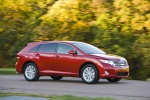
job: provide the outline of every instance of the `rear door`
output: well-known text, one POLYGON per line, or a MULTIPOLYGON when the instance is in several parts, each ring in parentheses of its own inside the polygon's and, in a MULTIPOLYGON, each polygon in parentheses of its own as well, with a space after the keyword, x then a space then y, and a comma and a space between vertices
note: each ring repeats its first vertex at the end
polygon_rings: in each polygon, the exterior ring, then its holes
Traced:
POLYGON ((40 46, 39 51, 36 56, 39 56, 39 62, 44 72, 51 73, 52 73, 54 63, 54 59, 56 58, 54 58, 56 50, 56 43, 47 43, 43 44, 40 46))

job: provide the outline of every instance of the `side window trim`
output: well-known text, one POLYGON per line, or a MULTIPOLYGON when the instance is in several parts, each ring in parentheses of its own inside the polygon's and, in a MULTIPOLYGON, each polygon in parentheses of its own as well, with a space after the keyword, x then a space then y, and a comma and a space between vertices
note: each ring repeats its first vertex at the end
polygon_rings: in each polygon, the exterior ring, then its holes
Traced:
POLYGON ((39 52, 39 50, 42 44, 40 44, 39 47, 38 47, 36 52, 39 52))
POLYGON ((55 52, 53 53, 57 53, 57 51, 59 43, 55 43, 55 52))

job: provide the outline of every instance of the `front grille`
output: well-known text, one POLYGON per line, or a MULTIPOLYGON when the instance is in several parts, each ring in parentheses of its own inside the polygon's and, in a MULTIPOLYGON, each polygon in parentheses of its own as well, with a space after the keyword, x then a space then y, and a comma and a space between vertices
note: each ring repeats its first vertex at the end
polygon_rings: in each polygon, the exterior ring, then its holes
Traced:
POLYGON ((114 62, 115 66, 118 67, 124 67, 128 66, 128 65, 127 61, 123 60, 125 61, 114 62))
POLYGON ((117 76, 128 76, 128 72, 119 72, 118 71, 117 76))

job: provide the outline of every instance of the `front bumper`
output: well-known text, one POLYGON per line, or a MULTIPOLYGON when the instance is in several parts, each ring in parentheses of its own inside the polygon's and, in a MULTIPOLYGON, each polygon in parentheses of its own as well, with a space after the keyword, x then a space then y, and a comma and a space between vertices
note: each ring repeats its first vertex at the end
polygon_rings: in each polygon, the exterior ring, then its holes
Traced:
POLYGON ((125 67, 123 68, 112 68, 104 69, 104 72, 101 76, 101 78, 125 78, 129 76, 129 67, 125 67))

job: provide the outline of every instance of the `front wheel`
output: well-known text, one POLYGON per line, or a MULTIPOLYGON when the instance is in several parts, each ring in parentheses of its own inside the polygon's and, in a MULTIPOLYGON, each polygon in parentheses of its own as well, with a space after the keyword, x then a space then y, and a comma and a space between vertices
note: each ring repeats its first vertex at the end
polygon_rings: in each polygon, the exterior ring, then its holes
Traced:
POLYGON ((87 64, 82 68, 81 73, 81 77, 83 81, 87 84, 93 84, 98 82, 99 78, 99 74, 97 68, 92 64, 87 64))
POLYGON ((25 65, 24 72, 24 76, 27 81, 37 81, 39 78, 39 72, 37 66, 33 63, 27 63, 29 64, 25 65))
POLYGON ((117 82, 121 80, 121 78, 108 78, 106 79, 110 82, 117 82))
POLYGON ((49 76, 54 80, 59 80, 63 78, 63 76, 49 76))

